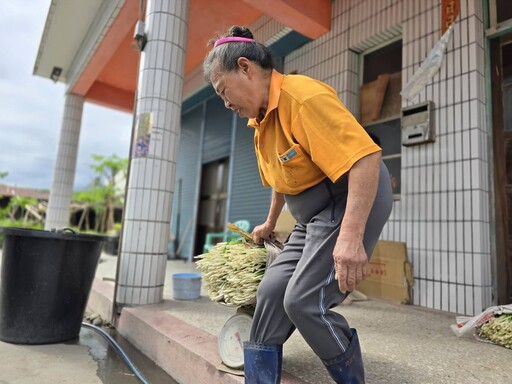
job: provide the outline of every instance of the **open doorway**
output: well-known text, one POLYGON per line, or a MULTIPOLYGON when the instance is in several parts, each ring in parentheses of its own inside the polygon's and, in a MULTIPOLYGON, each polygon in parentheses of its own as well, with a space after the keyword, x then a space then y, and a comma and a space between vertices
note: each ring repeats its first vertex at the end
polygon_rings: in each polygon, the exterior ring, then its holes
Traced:
POLYGON ((207 233, 224 231, 228 185, 229 167, 229 158, 226 157, 203 165, 202 170, 197 228, 194 254, 197 255, 202 253, 207 233))
POLYGON ((497 304, 507 304, 512 302, 512 107, 512 34, 491 40, 491 61, 493 124, 493 139, 495 182, 495 204, 496 228, 497 304))

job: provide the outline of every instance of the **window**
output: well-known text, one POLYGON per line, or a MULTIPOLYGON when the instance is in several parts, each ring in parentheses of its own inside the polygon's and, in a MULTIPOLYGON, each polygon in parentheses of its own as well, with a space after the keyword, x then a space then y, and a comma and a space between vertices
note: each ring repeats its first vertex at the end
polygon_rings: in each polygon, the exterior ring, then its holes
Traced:
POLYGON ((369 134, 382 149, 383 161, 389 169, 394 196, 398 199, 401 191, 401 132, 400 121, 401 99, 402 43, 401 39, 381 48, 362 53, 362 83, 360 91, 360 122, 369 134))
POLYGON ((495 0, 496 6, 496 19, 497 23, 505 22, 506 21, 512 19, 512 2, 509 0, 495 0))

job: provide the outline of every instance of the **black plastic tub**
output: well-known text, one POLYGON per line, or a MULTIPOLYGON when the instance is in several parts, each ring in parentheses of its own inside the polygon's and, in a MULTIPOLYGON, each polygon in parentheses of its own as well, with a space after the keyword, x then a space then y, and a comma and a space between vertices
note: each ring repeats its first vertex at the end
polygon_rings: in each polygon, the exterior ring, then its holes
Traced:
POLYGON ((40 344, 57 343, 78 337, 88 298, 105 237, 72 233, 0 227, 0 232, 5 233, 2 254, 2 265, 0 281, 0 340, 18 344, 40 344))

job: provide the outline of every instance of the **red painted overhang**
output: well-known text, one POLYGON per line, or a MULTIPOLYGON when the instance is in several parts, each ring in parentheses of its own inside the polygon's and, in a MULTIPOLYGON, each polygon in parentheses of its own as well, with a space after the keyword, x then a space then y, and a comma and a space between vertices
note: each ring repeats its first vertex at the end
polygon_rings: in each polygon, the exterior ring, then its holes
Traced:
MULTIPOLYGON (((207 42, 217 34, 223 33, 232 25, 249 25, 265 14, 308 37, 315 39, 330 30, 331 0, 245 0, 241 1, 223 0, 190 0, 187 46, 185 69, 186 74, 201 64, 208 49, 207 42)), ((73 87, 72 92, 84 96, 87 101, 129 112, 133 111, 139 59, 139 54, 133 39, 133 31, 139 15, 139 2, 135 0, 127 0, 122 7, 109 29, 73 87)))

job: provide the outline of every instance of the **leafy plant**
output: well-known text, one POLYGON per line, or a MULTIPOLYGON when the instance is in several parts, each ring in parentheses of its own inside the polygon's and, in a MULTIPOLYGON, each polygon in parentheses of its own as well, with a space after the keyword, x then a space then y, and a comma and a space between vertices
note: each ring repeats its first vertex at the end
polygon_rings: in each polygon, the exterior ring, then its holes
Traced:
POLYGON ((30 207, 38 205, 37 199, 23 196, 15 195, 10 200, 6 208, 7 214, 10 220, 15 221, 22 216, 23 220, 23 223, 26 224, 29 218, 29 214, 35 211, 30 207))
POLYGON ((126 178, 128 163, 128 159, 121 158, 115 154, 108 157, 102 155, 94 154, 92 156, 94 163, 91 167, 95 172, 96 176, 92 182, 89 190, 74 193, 73 201, 81 205, 83 209, 78 225, 78 229, 85 225, 85 230, 90 230, 88 219, 89 210, 93 210, 96 215, 95 226, 94 230, 101 233, 105 232, 109 233, 115 232, 114 213, 115 206, 123 204, 124 192, 124 183, 126 178))
MULTIPOLYGON (((38 204, 37 199, 20 196, 13 196, 6 207, 0 209, 0 227, 13 227, 33 229, 43 229, 43 213, 40 204, 38 204)), ((2 248, 4 235, 0 232, 0 248, 2 248)))
MULTIPOLYGON (((91 228, 89 220, 89 213, 91 210, 95 212, 96 215, 100 216, 102 210, 101 206, 104 200, 103 192, 102 192, 101 188, 92 187, 91 189, 83 191, 75 192, 73 196, 73 202, 78 205, 78 207, 82 212, 79 221, 77 225, 77 229, 83 228, 87 231, 91 231, 91 228)), ((101 220, 95 220, 95 226, 94 230, 98 233, 101 220)))

